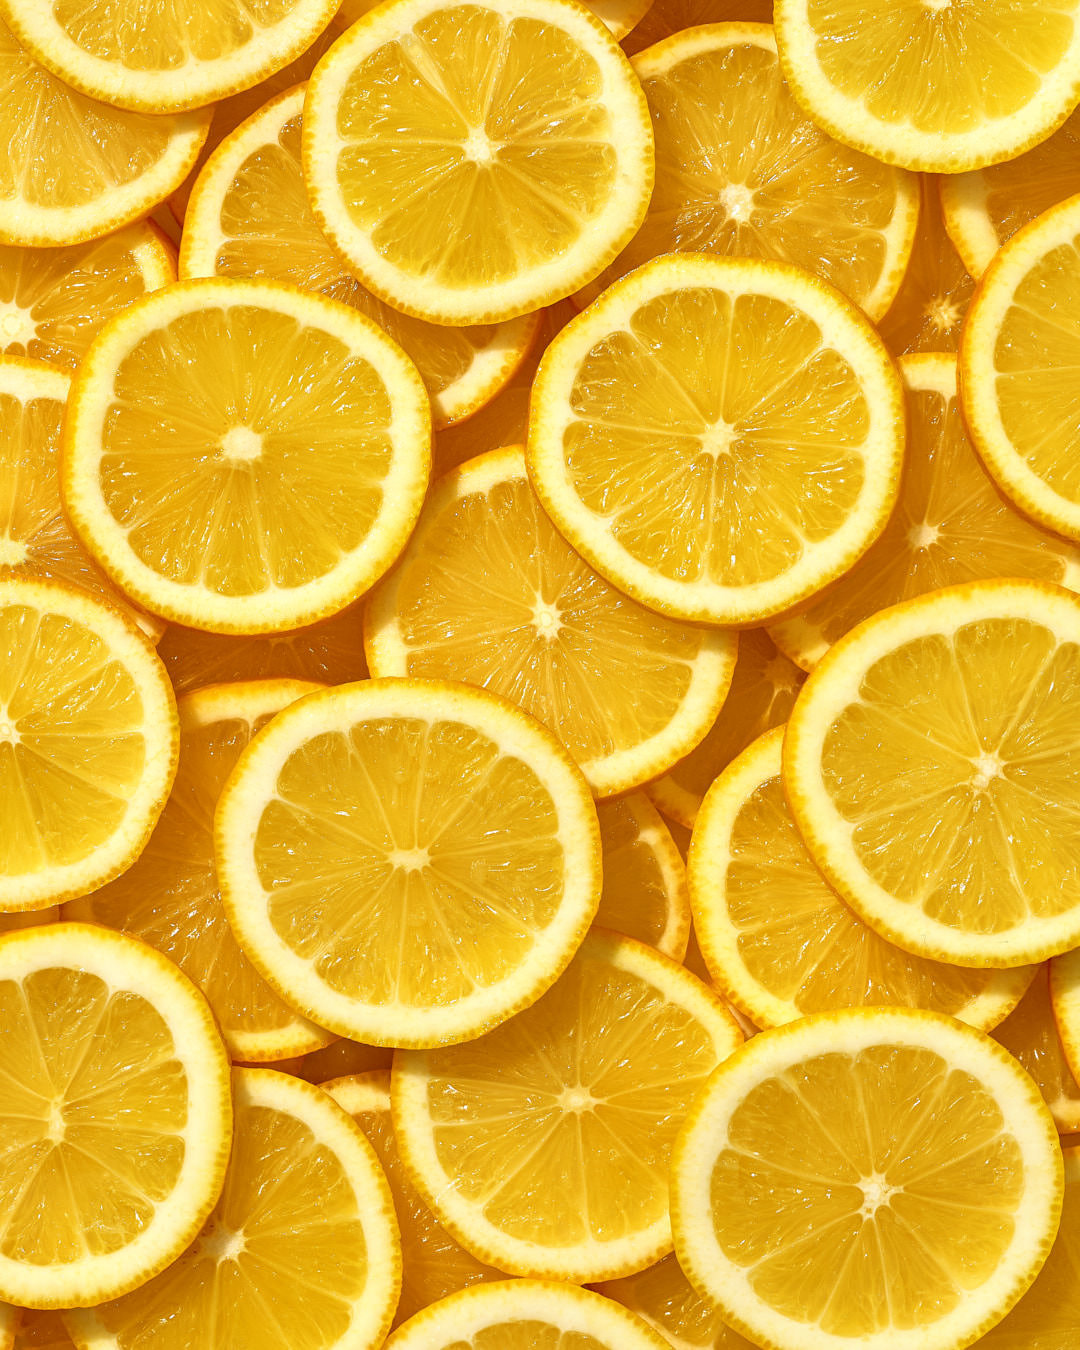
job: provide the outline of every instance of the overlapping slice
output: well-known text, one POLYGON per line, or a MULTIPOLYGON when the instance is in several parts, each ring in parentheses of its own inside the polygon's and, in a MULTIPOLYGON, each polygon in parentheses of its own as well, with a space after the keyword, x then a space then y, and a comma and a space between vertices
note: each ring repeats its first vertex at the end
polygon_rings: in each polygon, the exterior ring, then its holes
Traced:
POLYGON ((344 1077, 390 1070, 394 1051, 389 1048, 371 1046, 344 1038, 340 1038, 322 1049, 305 1056, 296 1070, 290 1070, 310 1082, 318 1084, 344 1077))
POLYGON ((392 1089, 395 1129, 405 1164, 439 1220, 473 1253, 509 1272, 582 1282, 619 1277, 658 1259, 672 1249, 668 1210, 668 1162, 674 1135, 706 1078, 742 1038, 719 998, 682 968, 636 941, 598 930, 587 938, 564 976, 538 1004, 468 1044, 396 1055, 392 1089))
POLYGON ((374 675, 440 678, 476 684, 508 697, 551 728, 570 751, 600 796, 633 788, 663 772, 699 742, 717 715, 729 685, 736 652, 733 636, 659 616, 631 600, 583 562, 551 524, 530 484, 521 447, 507 447, 472 461, 437 482, 400 563, 370 601, 365 616, 365 646, 374 675))
POLYGON ((815 861, 849 904, 883 936, 920 955, 970 966, 1009 967, 1029 963, 1080 945, 1080 854, 1074 822, 1080 813, 1080 769, 1074 751, 1080 731, 1080 597, 1044 582, 1000 580, 950 587, 887 609, 865 621, 832 648, 811 674, 793 708, 784 745, 784 783, 796 822, 815 861))
POLYGON ((232 1119, 227 1057, 208 1005, 192 984, 167 959, 133 939, 87 925, 57 924, 0 937, 0 1016, 6 1031, 0 1058, 5 1087, 0 1104, 0 1137, 4 1142, 4 1223, 0 1239, 0 1296, 17 1305, 46 1308, 90 1305, 133 1289, 177 1257, 192 1240, 218 1198, 228 1158, 232 1119))
POLYGON ((643 942, 679 962, 685 954, 691 919, 684 864, 677 847, 661 817, 643 793, 635 793, 599 803, 597 813, 601 829, 603 890, 595 923, 643 942))
POLYGON ((332 242, 370 291, 405 313, 448 324, 489 323, 535 310, 573 292, 597 274, 626 243, 643 219, 653 181, 652 137, 647 104, 627 60, 601 21, 568 0, 395 0, 368 13, 337 42, 312 76, 305 108, 303 143, 304 175, 317 219, 332 242))
POLYGON ((56 905, 33 911, 8 912, 0 913, 0 933, 37 926, 54 922, 60 917, 60 907, 56 905))
MULTIPOLYGON (((1013 1054, 1037 1084, 1053 1115, 1060 1134, 1065 1134, 1080 1130, 1080 1089, 1067 1060, 1051 999, 1052 985, 1057 985, 1063 1012, 1069 1000, 1069 966, 1074 963, 1069 955, 1049 962, 1049 967, 1040 967, 1016 1009, 994 1031, 994 1038, 1013 1054)), ((1062 1017, 1063 1026, 1067 1024, 1067 1017, 1062 1017)))
POLYGON ((801 269, 775 261, 673 254, 648 264, 615 285, 559 334, 541 361, 532 399, 527 452, 529 472, 541 502, 559 530, 597 571, 643 604, 676 617, 722 624, 756 625, 805 599, 851 566, 881 532, 897 495, 903 436, 902 389, 883 345, 864 317, 831 286, 801 269))
POLYGON ((24 1310, 19 1317, 19 1323, 11 1350, 75 1350, 75 1345, 64 1324, 61 1313, 53 1311, 38 1311, 24 1310))
POLYGON ((412 361, 367 317, 334 301, 271 281, 211 279, 179 283, 148 296, 116 316, 97 337, 73 385, 66 426, 63 491, 68 514, 99 563, 121 588, 162 617, 209 631, 240 633, 280 631, 306 625, 344 609, 395 561, 419 513, 431 461, 428 399, 412 361))
POLYGON ((431 397, 435 427, 440 428, 468 417, 497 393, 521 363, 539 327, 540 315, 525 315, 505 323, 454 329, 431 324, 394 310, 371 294, 346 268, 321 231, 311 211, 301 171, 300 146, 305 86, 288 91, 260 110, 227 138, 200 174, 185 219, 180 261, 180 276, 269 277, 319 292, 360 309, 389 333, 415 361, 431 397))
POLYGON ((631 56, 683 30, 705 25, 733 22, 772 23, 772 0, 655 0, 643 18, 624 39, 621 45, 631 56))
POLYGON ((656 1329, 675 1350, 755 1350, 751 1343, 724 1323, 717 1307, 696 1291, 686 1278, 675 1255, 670 1255, 651 1267, 618 1280, 601 1282, 595 1286, 598 1292, 622 1304, 656 1329))

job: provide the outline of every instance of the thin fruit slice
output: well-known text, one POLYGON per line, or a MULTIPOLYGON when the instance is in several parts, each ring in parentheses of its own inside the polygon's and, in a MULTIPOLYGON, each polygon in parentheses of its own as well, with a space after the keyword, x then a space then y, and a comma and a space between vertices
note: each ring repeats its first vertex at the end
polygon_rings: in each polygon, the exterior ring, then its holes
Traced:
POLYGON ((131 867, 112 882, 67 907, 67 917, 90 921, 137 936, 171 958, 204 992, 214 1012, 231 1056, 247 1063, 283 1059, 317 1050, 335 1037, 297 1016, 266 984, 240 950, 226 920, 213 853, 214 810, 226 778, 252 737, 280 710, 321 686, 292 679, 214 686, 196 691, 179 700, 180 758, 173 790, 150 839, 131 867))
POLYGON ((335 247, 372 293, 402 311, 440 324, 488 323, 533 311, 573 292, 607 265, 641 224, 653 183, 653 148, 647 103, 629 63, 602 22, 570 0, 397 0, 378 6, 347 31, 315 69, 306 98, 303 139, 304 175, 317 219, 335 247))
POLYGON ((675 1350, 757 1350, 752 1344, 723 1322, 718 1308, 699 1294, 688 1281, 674 1255, 669 1255, 652 1267, 618 1280, 601 1282, 596 1285, 597 1292, 622 1304, 657 1330, 675 1350))
POLYGON ((603 890, 595 921, 598 925, 635 938, 679 962, 685 954, 691 919, 684 862, 664 822, 643 793, 636 793, 597 804, 597 813, 601 830, 603 890))
POLYGON ((623 792, 664 772, 701 740, 718 713, 730 683, 737 648, 733 635, 672 620, 639 606, 588 567, 555 529, 538 502, 526 472, 524 451, 516 446, 494 451, 438 480, 399 564, 371 599, 365 613, 365 647, 373 675, 442 678, 481 686, 510 698, 559 735, 600 797, 623 792))
POLYGON ((1080 1088, 1069 1066, 1056 1021, 1051 996, 1052 987, 1057 986, 1062 1007, 1068 1002, 1070 956, 1063 956, 1049 963, 1049 968, 1041 967, 1015 1010, 994 1031, 994 1038, 1014 1055, 1039 1087, 1062 1134, 1080 1130, 1080 1088))
POLYGON ((0 167, 0 242, 32 246, 71 245, 99 237, 146 215, 180 183, 192 167, 209 129, 210 113, 198 112, 158 118, 125 111, 92 100, 56 78, 24 51, 5 24, 0 21, 0 135, 6 148, 0 167))
POLYGON ((0 1298, 27 1307, 89 1306, 137 1287, 176 1258, 193 1239, 219 1197, 228 1158, 232 1118, 227 1055, 204 997, 170 961, 135 939, 83 924, 56 924, 0 937, 0 1019, 6 1031, 0 1058, 4 1087, 0 1108, 0 1136, 4 1147, 3 1227, 0 1233, 0 1298))
POLYGON ((795 103, 780 72, 772 26, 732 22, 683 31, 638 56, 633 63, 652 112, 657 178, 646 220, 619 257, 576 297, 582 304, 593 300, 608 284, 650 259, 671 252, 700 252, 774 258, 801 265, 831 282, 876 320, 886 312, 903 278, 915 236, 919 181, 912 175, 843 146, 820 131, 795 103))
POLYGON ((862 559, 820 599, 770 630, 780 647, 805 669, 812 669, 832 645, 860 621, 893 604, 956 583, 978 578, 1030 577, 1080 589, 1080 550, 1021 516, 1001 496, 972 448, 958 404, 956 359, 949 354, 924 354, 902 358, 899 365, 906 389, 907 439, 899 502, 881 536, 862 559))
POLYGON ((672 1218, 679 1260, 692 1282, 719 1305, 726 1320, 756 1343, 805 1350, 858 1346, 873 1350, 949 1350, 968 1345, 1003 1316, 1037 1276, 1055 1237, 1063 1193, 1062 1160, 1052 1119, 1034 1084, 1006 1051, 983 1035, 941 1014, 895 1009, 857 1009, 812 1016, 755 1037, 715 1073, 676 1142, 672 1165, 672 1218))
POLYGON ((531 405, 527 455, 529 472, 542 504, 559 530, 592 567, 637 601, 672 616, 718 624, 756 625, 805 599, 849 568, 881 532, 897 495, 903 439, 902 388, 883 345, 865 318, 833 287, 799 268, 775 261, 673 254, 648 264, 616 284, 558 335, 541 362, 531 405))
POLYGON ((1080 7, 1075 0, 1032 0, 1019 8, 1014 0, 977 0, 975 4, 903 3, 869 9, 859 0, 775 0, 775 19, 782 63, 793 92, 810 117, 840 141, 889 162, 924 171, 954 173, 1009 159, 1047 137, 1072 111, 1080 97, 1080 7))
POLYGON ((341 1038, 327 1046, 306 1056, 294 1073, 308 1081, 320 1085, 328 1081, 348 1076, 366 1074, 390 1069, 394 1052, 391 1048, 369 1046, 362 1043, 341 1038))
POLYGON ((695 827, 688 867, 694 921, 704 958, 717 989, 759 1028, 776 1027, 806 1015, 848 1007, 895 1005, 944 1012, 984 1031, 998 1025, 1017 1005, 1035 973, 1030 967, 1004 971, 970 970, 913 956, 877 935, 830 887, 813 862, 791 819, 781 779, 782 726, 764 734, 726 768, 707 794, 695 827))
POLYGON ((469 1044, 395 1055, 392 1093, 395 1128, 402 1157, 419 1189, 443 1225, 474 1254, 508 1272, 580 1282, 616 1278, 653 1262, 672 1250, 668 1208, 668 1163, 674 1135, 710 1072, 741 1042, 741 1034, 718 997, 681 967, 634 940, 596 929, 585 941, 563 978, 533 1007, 469 1044))
POLYGON ((1080 195, 1053 207, 1012 237, 987 269, 969 311, 961 345, 960 376, 964 413, 975 446, 1001 490, 1026 514, 1069 538, 1080 540, 1080 469, 1075 452, 1080 412, 1071 391, 1073 370, 1080 358, 1080 195))
POLYGON ((399 554, 419 513, 430 467, 430 423, 427 395, 411 361, 373 322, 351 308, 278 282, 212 279, 177 283, 142 299, 112 319, 95 340, 73 384, 65 432, 63 491, 67 512, 97 560, 121 589, 164 618, 212 631, 239 633, 279 631, 306 625, 344 608, 375 582, 399 554))
POLYGON ((459 1290, 482 1281, 502 1280, 504 1273, 476 1259, 458 1243, 436 1219, 410 1179, 401 1160, 391 1117, 390 1072, 386 1070, 342 1078, 322 1084, 326 1092, 353 1118, 375 1150, 389 1183, 401 1235, 402 1253, 402 1287, 393 1326, 397 1326, 427 1306, 459 1290))
POLYGON ((263 276, 319 292, 360 309, 389 333, 415 362, 432 399, 434 425, 439 429, 468 417, 494 396, 520 366, 540 324, 541 314, 530 314, 499 324, 462 328, 447 328, 402 314, 377 299, 349 273, 319 228, 310 207, 301 171, 300 147, 305 85, 282 94, 239 127, 214 153, 195 184, 185 221, 179 265, 181 278, 220 276, 241 278, 263 276))
POLYGON ((66 1330, 61 1314, 57 1312, 24 1310, 21 1315, 12 1350, 75 1350, 75 1344, 66 1330))
POLYGON ((752 628, 739 634, 738 652, 730 689, 714 724, 700 744, 662 776, 645 787, 650 798, 669 820, 691 830, 706 791, 726 765, 763 732, 786 721, 805 673, 781 653, 765 631, 752 628))
POLYGON ((321 1089, 268 1069, 237 1069, 232 1072, 236 1104, 233 1148, 221 1197, 199 1239, 167 1270, 135 1292, 86 1312, 65 1314, 80 1350, 132 1350, 152 1344, 158 1350, 234 1350, 245 1345, 267 1350, 375 1350, 388 1332, 400 1285, 401 1255, 390 1190, 371 1146, 351 1119, 321 1089))
POLYGON ((127 616, 82 591, 54 581, 0 576, 0 821, 0 910, 32 910, 86 893, 112 879, 132 863, 144 846, 167 798, 177 766, 178 736, 175 701, 165 672, 148 640, 127 616))
POLYGON ((654 0, 647 13, 621 43, 624 50, 632 56, 683 30, 700 26, 734 22, 772 24, 772 0, 654 0))
POLYGON ((601 888, 599 829, 587 782, 551 733, 506 701, 474 688, 431 681, 380 679, 313 694, 279 714, 245 752, 222 793, 217 818, 217 857, 226 911, 243 950, 283 998, 314 1021, 354 1040, 389 1045, 434 1045, 475 1037, 536 1000, 564 969, 596 912, 601 888))
POLYGON ((229 0, 202 0, 197 4, 157 6, 149 10, 140 0, 119 0, 109 5, 88 5, 78 0, 0 0, 0 14, 35 58, 66 84, 108 104, 150 114, 175 113, 206 106, 260 82, 298 57, 331 22, 339 0, 276 0, 259 4, 229 0))
POLYGON ((1080 812, 1080 769, 1073 751, 1080 733, 1080 597, 1046 583, 1012 580, 975 582, 938 591, 883 611, 859 625, 831 649, 811 674, 793 708, 784 746, 784 783, 796 823, 817 865, 863 919, 889 940, 919 955, 975 967, 1012 967, 1036 961, 1080 945, 1080 850, 1075 825, 1080 812))
MULTIPOLYGON (((585 7, 593 12, 617 38, 622 37, 631 30, 651 7, 651 0, 583 0, 585 7)), ((343 0, 338 16, 351 24, 374 8, 377 0, 343 0)))

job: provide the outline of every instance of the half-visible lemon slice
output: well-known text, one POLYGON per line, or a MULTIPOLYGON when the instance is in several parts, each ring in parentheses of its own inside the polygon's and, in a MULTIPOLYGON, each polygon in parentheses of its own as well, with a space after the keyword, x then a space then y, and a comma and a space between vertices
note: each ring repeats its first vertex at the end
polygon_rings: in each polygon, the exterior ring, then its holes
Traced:
MULTIPOLYGON (((616 37, 622 37, 631 30, 650 9, 652 0, 583 0, 585 7, 595 14, 616 37)), ((354 22, 374 8, 378 0, 343 0, 339 14, 339 20, 354 22)))
POLYGON ((674 1254, 641 1271, 618 1280, 601 1282, 595 1286, 598 1292, 622 1304, 659 1331, 675 1350, 757 1350, 751 1343, 724 1323, 716 1305, 702 1297, 689 1283, 674 1254))
POLYGON ((1053 1115, 1060 1134, 1080 1131, 1080 1088, 1069 1066, 1051 999, 1052 988, 1056 990, 1062 1011, 1062 1026, 1067 1027, 1070 1019, 1064 1013, 1070 1001, 1070 987, 1074 980, 1075 959, 1069 954, 1055 959, 1046 967, 1041 967, 1015 1010, 993 1032, 994 1038, 1013 1054, 1037 1084, 1053 1115))
POLYGON ((595 922, 601 926, 637 939, 679 962, 685 955, 691 920, 684 862, 667 827, 644 793, 633 793, 597 804, 602 848, 603 891, 595 922))
POLYGON ((60 1313, 53 1311, 40 1311, 22 1310, 10 1350, 77 1350, 65 1326, 60 1313))

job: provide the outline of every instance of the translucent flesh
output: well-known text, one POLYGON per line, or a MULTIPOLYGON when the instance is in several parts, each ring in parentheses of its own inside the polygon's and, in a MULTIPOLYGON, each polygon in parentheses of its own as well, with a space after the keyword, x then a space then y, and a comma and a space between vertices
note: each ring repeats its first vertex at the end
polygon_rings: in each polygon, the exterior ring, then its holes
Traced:
POLYGON ((570 396, 572 416, 563 434, 564 453, 572 486, 590 511, 604 517, 611 535, 631 556, 672 581, 741 586, 774 580, 796 565, 808 548, 832 536, 853 510, 864 482, 863 444, 869 429, 869 409, 854 371, 839 353, 825 345, 813 319, 779 300, 751 293, 732 297, 720 290, 689 286, 646 300, 633 314, 629 327, 600 340, 582 359, 570 396))
POLYGON ((991 618, 961 626, 952 637, 933 633, 901 644, 870 666, 857 698, 836 717, 826 735, 821 763, 825 790, 852 830, 851 846, 869 876, 895 898, 958 931, 990 935, 1017 930, 1029 916, 1056 917, 1080 903, 1080 845, 1075 828, 1080 809, 1080 700, 1076 695, 1080 651, 1034 620, 991 618))
POLYGON ((125 818, 131 796, 142 777, 146 756, 142 701, 132 675, 94 632, 73 620, 10 603, 0 608, 0 651, 19 655, 0 668, 0 803, 0 873, 11 878, 82 861, 114 834, 125 818))
POLYGON ((1021 1151, 989 1090, 971 1074, 952 1068, 935 1050, 889 1044, 852 1053, 834 1052, 807 1059, 756 1084, 737 1106, 713 1170, 710 1189, 715 1236, 726 1256, 743 1271, 754 1293, 786 1317, 853 1340, 893 1328, 907 1331, 948 1314, 972 1290, 992 1279, 1011 1238, 1025 1183, 1021 1151))
POLYGON ((701 1297, 686 1278, 674 1254, 641 1272, 618 1280, 600 1283, 595 1286, 598 1292, 622 1304, 652 1325, 678 1350, 755 1350, 751 1343, 724 1324, 717 1309, 701 1297))
POLYGON ((654 0, 647 13, 621 43, 627 53, 633 55, 681 30, 707 24, 735 21, 771 23, 773 15, 771 0, 654 0))
POLYGON ((66 1264, 120 1250, 148 1227, 160 1203, 172 1193, 183 1165, 188 1107, 188 1080, 165 1022, 152 1006, 133 992, 112 989, 98 975, 67 968, 47 968, 18 981, 0 981, 0 1021, 7 1031, 0 1047, 0 1190, 4 1220, 0 1230, 0 1255, 36 1266, 66 1264))
POLYGON ((664 839, 667 830, 644 794, 634 794, 597 803, 597 811, 601 828, 603 891, 595 923, 635 938, 652 946, 658 946, 669 933, 674 911, 680 900, 685 904, 683 865, 669 839, 664 839), (664 858, 657 851, 666 845, 664 858), (675 888, 682 892, 681 896, 672 895, 675 888))
POLYGON ((515 1319, 496 1323, 473 1332, 467 1342, 457 1341, 446 1350, 613 1350, 611 1341, 602 1341, 583 1331, 566 1331, 551 1322, 527 1319, 515 1319))
POLYGON ((13 1350, 75 1350, 74 1344, 67 1332, 59 1313, 55 1312, 37 1312, 25 1309, 15 1338, 13 1350))
POLYGON ((59 916, 59 906, 55 905, 40 910, 26 911, 0 914, 0 933, 32 927, 39 926, 56 921, 59 916))
POLYGON ((1050 1000, 1046 968, 1039 971, 1024 997, 1010 1016, 993 1031, 994 1037, 1012 1053, 1039 1086, 1061 1132, 1076 1131, 1080 1125, 1080 1088, 1067 1064, 1050 1000))
POLYGON ((85 4, 85 0, 51 0, 51 10, 57 24, 77 46, 90 55, 117 63, 130 70, 153 72, 177 70, 190 62, 207 62, 225 58, 262 36, 262 31, 284 20, 295 7, 295 0, 120 0, 105 7, 85 4))
POLYGON ((388 263, 447 287, 466 288, 496 284, 567 253, 616 190, 616 161, 611 139, 618 134, 601 99, 603 78, 593 57, 562 29, 528 17, 507 18, 489 9, 456 3, 417 20, 407 42, 389 41, 358 64, 344 88, 336 126, 343 143, 335 167, 345 209, 388 263))
POLYGON ((387 1048, 371 1046, 342 1038, 321 1049, 304 1056, 300 1067, 297 1072, 299 1076, 314 1084, 320 1084, 332 1079, 349 1075, 390 1069, 394 1052, 387 1048))
POLYGON ((924 174, 919 220, 912 252, 905 275, 895 299, 878 327, 893 355, 913 352, 945 352, 957 350, 962 323, 975 286, 945 229, 937 188, 930 176, 924 174))
POLYGON ((271 924, 282 941, 306 960, 331 989, 374 1003, 427 1007, 447 1004, 503 979, 520 964, 562 903, 565 864, 556 805, 529 765, 500 751, 484 734, 459 722, 393 718, 359 722, 348 731, 319 734, 292 752, 279 775, 276 798, 267 804, 256 831, 254 854, 271 924))

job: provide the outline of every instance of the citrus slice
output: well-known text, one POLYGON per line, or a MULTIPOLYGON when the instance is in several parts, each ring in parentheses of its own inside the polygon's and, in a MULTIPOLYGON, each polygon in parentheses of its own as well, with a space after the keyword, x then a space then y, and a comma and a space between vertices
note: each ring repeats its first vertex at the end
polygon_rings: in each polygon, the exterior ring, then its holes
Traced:
POLYGON ((0 820, 0 910, 33 910, 88 892, 129 867, 144 845, 167 798, 176 769, 178 736, 175 701, 165 672, 148 640, 125 615, 84 592, 54 581, 0 575, 0 820))
POLYGON ((57 79, 21 47, 8 28, 0 21, 0 133, 7 148, 0 171, 0 242, 31 246, 72 245, 102 236, 146 215, 180 183, 192 167, 208 131, 210 114, 203 112, 154 117, 113 108, 89 98, 57 79))
POLYGON ((618 1277, 654 1262, 672 1249, 668 1209, 668 1161, 674 1135, 709 1073, 740 1043, 741 1035, 717 995, 679 966, 632 939, 595 930, 585 941, 562 979, 533 1007, 469 1044, 396 1054, 392 1090, 395 1130, 405 1166, 438 1219, 474 1255, 511 1273, 583 1282, 618 1277))
POLYGON ((292 1350, 376 1350, 389 1328, 400 1285, 400 1249, 390 1190, 372 1149, 352 1120, 318 1088, 269 1069, 234 1069, 235 1124, 233 1148, 220 1200, 199 1238, 177 1261, 150 1283, 120 1299, 65 1318, 82 1350, 131 1350, 151 1343, 159 1350, 228 1350, 243 1345, 292 1350))
POLYGON ((784 746, 783 779, 794 817, 814 860, 849 904, 884 937, 917 954, 968 966, 1013 967, 1080 946, 1080 865, 1074 823, 1080 812, 1080 789, 1072 752, 1080 731, 1080 597, 1048 584, 1020 580, 976 582, 941 590, 887 609, 860 624, 830 650, 807 680, 793 709, 784 746))
POLYGON ((572 293, 606 266, 640 226, 654 179, 648 106, 628 61, 601 21, 569 0, 396 0, 373 9, 346 32, 314 70, 305 107, 303 139, 304 173, 316 217, 333 244, 372 293, 406 313, 447 325, 489 323, 529 312, 572 293))
POLYGON ((772 23, 772 0, 654 0, 648 11, 620 44, 629 55, 634 55, 682 30, 706 25, 735 22, 772 23))
POLYGON ((805 673, 779 651, 765 630, 751 629, 740 632, 736 662, 729 692, 712 727, 700 744, 665 774, 646 786, 647 794, 667 818, 688 829, 692 829, 706 791, 726 765, 763 732, 786 721, 805 673))
POLYGON ((0 0, 0 15, 35 59, 71 87, 111 105, 151 114, 176 113, 208 105, 258 83, 299 56, 330 23, 339 0, 274 0, 268 4, 237 3, 233 0, 204 0, 196 5, 158 6, 149 11, 137 0, 123 0, 105 7, 68 0, 0 0))
POLYGON ((274 680, 207 687, 185 696, 179 703, 180 759, 172 793, 148 842, 132 866, 109 884, 67 907, 67 916, 93 922, 137 936, 172 959, 202 990, 212 1007, 232 1057, 248 1063, 284 1059, 328 1045, 334 1036, 299 1017, 273 993, 240 950, 226 921, 213 854, 213 814, 222 787, 244 748, 275 713, 321 686, 300 681, 274 680))
POLYGON ((305 87, 301 85, 279 96, 233 132, 211 157, 195 185, 185 220, 180 259, 180 274, 183 278, 214 276, 243 278, 260 276, 293 283, 358 308, 386 330, 414 360, 431 397, 434 422, 437 429, 468 417, 497 393, 522 362, 540 324, 541 314, 525 315, 505 323, 452 329, 399 313, 375 297, 348 272, 323 235, 311 211, 301 171, 300 146, 305 87))
POLYGON ((371 1073, 390 1069, 393 1058, 393 1049, 370 1046, 341 1037, 331 1044, 304 1057, 296 1072, 298 1076, 318 1085, 344 1077, 371 1073))
POLYGON ((1076 321, 1080 292, 1080 195, 1053 207, 1012 237, 988 267, 970 309, 961 344, 960 376, 964 413, 975 446, 1001 490, 1029 516, 1070 538, 1080 540, 1080 475, 1074 450, 1078 421, 1072 398, 1064 397, 1080 347, 1080 326, 1076 321))
POLYGON ((353 1118, 375 1150, 390 1185, 401 1236, 402 1252, 402 1289, 393 1324, 397 1326, 427 1306, 452 1293, 482 1281, 502 1280, 503 1273, 471 1256, 439 1223, 409 1178, 400 1157, 391 1116, 390 1073, 386 1070, 340 1078, 323 1084, 324 1090, 353 1118))
POLYGON ((731 22, 683 31, 638 56, 633 63, 652 112, 657 176, 649 209, 641 228, 616 260, 575 298, 591 302, 609 283, 658 255, 681 251, 775 258, 797 264, 828 279, 876 320, 889 308, 903 277, 915 236, 919 182, 913 175, 843 146, 819 130, 795 103, 780 72, 772 26, 731 22))
POLYGON ((75 1350, 75 1344, 66 1330, 60 1313, 53 1311, 39 1312, 24 1309, 21 1315, 11 1350, 75 1350))
POLYGON ((697 820, 689 856, 688 873, 696 931, 712 980, 721 993, 759 1028, 776 1027, 806 1015, 848 1007, 896 1005, 944 1012, 985 1031, 997 1025, 1016 1007, 1035 973, 1029 966, 1007 971, 964 969, 911 955, 877 935, 834 892, 813 863, 792 821, 781 779, 782 726, 760 737, 724 770, 707 794, 697 820))
POLYGON ((279 631, 312 623, 349 605, 395 561, 419 512, 430 466, 428 399, 413 364, 376 325, 353 309, 277 282, 211 279, 179 283, 146 297, 114 317, 96 338, 73 384, 65 432, 63 491, 67 512, 97 560, 121 589, 163 617, 198 628, 233 633, 279 631))
POLYGON ((1050 1249, 1058 1223, 1063 1186, 1061 1154, 1050 1114, 1030 1079, 998 1044, 950 1018, 924 1011, 875 1008, 820 1014, 755 1037, 715 1073, 676 1142, 672 1165, 672 1219, 679 1260, 694 1285, 719 1304, 725 1320, 756 1343, 809 1350, 858 1344, 868 1350, 949 1350, 969 1344, 1003 1316, 1035 1278, 1050 1249))
POLYGON ((602 846, 603 890, 595 921, 598 925, 635 938, 679 962, 685 954, 691 921, 684 862, 663 820, 643 793, 634 793, 597 804, 602 846))
POLYGON ((1063 1009, 1068 1001, 1070 955, 1054 959, 1047 967, 1041 967, 1015 1010, 993 1031, 994 1038, 1015 1056, 1039 1087, 1062 1134, 1080 1130, 1080 1088, 1068 1064, 1051 1001, 1051 986, 1057 984, 1063 1009))
POLYGON ((860 621, 897 602, 962 581, 993 577, 1033 577, 1080 590, 1080 550, 1017 513, 996 489, 969 441, 957 397, 956 360, 952 355, 928 353, 901 358, 899 365, 907 395, 907 439, 899 502, 882 534, 863 558, 821 598, 769 630, 782 649, 803 667, 810 670, 833 644, 860 621))
POLYGON ((781 60, 792 91, 810 116, 839 141, 889 162, 924 171, 954 173, 1009 159, 1047 137, 1071 113, 1080 96, 1080 9, 1073 0, 1033 0, 1019 11, 1013 0, 980 0, 970 5, 919 3, 886 6, 869 11, 859 0, 777 0, 774 9, 781 60))
POLYGON ((483 691, 432 681, 381 679, 313 694, 279 714, 243 754, 219 801, 216 850, 226 912, 243 950, 283 998, 307 1017, 349 1038, 377 1044, 432 1045, 473 1037, 532 1003, 564 969, 596 911, 601 887, 599 831, 587 783, 553 735, 512 705, 483 691))
POLYGON ((0 1134, 4 1141, 3 1227, 0 1231, 0 1297, 27 1307, 86 1306, 131 1290, 176 1258, 194 1237, 218 1198, 229 1152, 231 1117, 227 1056, 205 999, 171 962, 136 940, 83 924, 53 924, 0 937, 0 1019, 5 1028, 0 1134))
POLYGON ((896 371, 868 321, 830 285, 796 267, 774 261, 674 254, 648 264, 617 283, 559 334, 540 363, 531 406, 527 455, 530 477, 553 523, 592 567, 637 601, 675 617, 713 623, 758 624, 805 599, 851 566, 882 530, 896 497, 903 440, 902 391, 896 371))
MULTIPOLYGON (((595 14, 616 37, 622 37, 631 30, 651 7, 652 0, 583 0, 585 7, 595 14)), ((378 0, 343 0, 338 18, 351 24, 373 9, 378 0)))
POLYGON ((596 1285, 597 1292, 625 1306, 657 1330, 675 1350, 757 1350, 752 1344, 724 1323, 716 1306, 698 1294, 686 1278, 674 1255, 669 1255, 653 1266, 618 1280, 601 1282, 596 1285))
POLYGON ((716 717, 730 683, 737 645, 732 635, 661 617, 631 600, 587 566, 551 524, 530 484, 521 447, 506 447, 465 465, 436 482, 400 563, 370 600, 365 613, 365 647, 373 675, 442 678, 481 686, 510 698, 559 735, 600 797, 626 791, 662 773, 700 741, 716 717))

